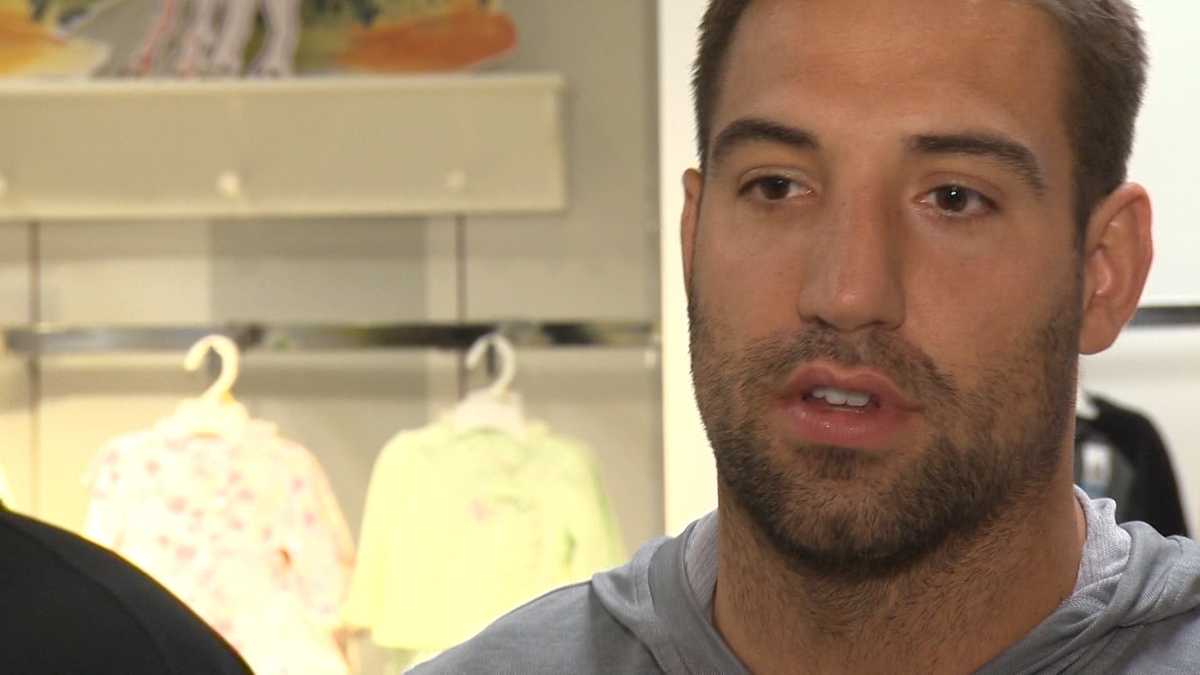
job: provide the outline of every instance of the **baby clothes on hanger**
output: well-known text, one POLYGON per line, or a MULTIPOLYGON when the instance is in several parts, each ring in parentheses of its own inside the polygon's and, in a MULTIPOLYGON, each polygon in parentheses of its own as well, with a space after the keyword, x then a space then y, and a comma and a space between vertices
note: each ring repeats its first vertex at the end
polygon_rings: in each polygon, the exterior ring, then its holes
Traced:
POLYGON ((602 490, 593 459, 583 446, 553 434, 544 425, 529 424, 521 435, 489 428, 462 428, 447 418, 420 430, 401 433, 388 444, 378 457, 369 487, 360 544, 360 553, 345 614, 348 624, 369 629, 377 645, 427 655, 460 643, 511 609, 555 587, 589 578, 595 572, 619 564, 625 557, 616 522, 602 490))
POLYGON ((145 431, 124 435, 105 445, 97 460, 85 533, 94 540, 118 552, 167 587, 228 640, 259 675, 345 675, 348 671, 344 648, 339 642, 340 614, 354 559, 353 540, 321 467, 308 450, 279 436, 273 424, 231 415, 221 421, 222 433, 197 433, 195 421, 180 413, 145 431))

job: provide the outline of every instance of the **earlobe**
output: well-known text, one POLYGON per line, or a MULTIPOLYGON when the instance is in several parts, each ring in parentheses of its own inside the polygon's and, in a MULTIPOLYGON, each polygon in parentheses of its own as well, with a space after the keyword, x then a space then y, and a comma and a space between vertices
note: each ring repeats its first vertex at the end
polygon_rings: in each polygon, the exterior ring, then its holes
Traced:
POLYGON ((1136 309, 1146 282, 1153 255, 1151 232, 1151 208, 1148 195, 1140 185, 1130 183, 1121 186, 1097 206, 1089 223, 1083 253, 1083 301, 1079 351, 1083 354, 1095 354, 1111 346, 1136 309))
POLYGON ((683 209, 681 215, 681 234, 682 256, 685 284, 690 287, 696 238, 699 226, 700 206, 702 200, 703 176, 696 169, 688 169, 684 174, 682 179, 685 196, 683 209))

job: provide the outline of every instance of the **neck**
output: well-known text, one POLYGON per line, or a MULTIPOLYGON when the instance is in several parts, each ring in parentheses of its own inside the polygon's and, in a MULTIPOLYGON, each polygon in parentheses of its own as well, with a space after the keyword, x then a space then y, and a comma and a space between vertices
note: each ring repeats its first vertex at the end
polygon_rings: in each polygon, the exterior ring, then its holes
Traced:
POLYGON ((714 623, 734 652, 757 675, 780 673, 958 673, 974 671, 1018 641, 1057 608, 1074 588, 1085 535, 1084 517, 1072 490, 1069 473, 1064 480, 1057 480, 1041 502, 1018 504, 987 530, 949 542, 901 574, 884 579, 849 581, 804 572, 785 562, 723 490, 720 495, 718 542, 718 578, 714 601, 714 623))

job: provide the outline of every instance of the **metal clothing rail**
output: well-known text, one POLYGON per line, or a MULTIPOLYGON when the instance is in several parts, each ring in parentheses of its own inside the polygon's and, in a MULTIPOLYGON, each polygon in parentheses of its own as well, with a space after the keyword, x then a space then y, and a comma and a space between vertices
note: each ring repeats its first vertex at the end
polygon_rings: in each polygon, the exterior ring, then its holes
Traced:
POLYGON ((38 355, 129 352, 184 351, 205 335, 218 334, 231 338, 244 350, 289 351, 325 351, 379 349, 427 349, 464 350, 487 333, 500 332, 517 347, 592 347, 629 348, 658 346, 657 326, 650 322, 622 321, 549 322, 527 321, 499 322, 424 322, 381 324, 299 324, 233 323, 203 326, 62 326, 45 324, 28 327, 14 327, 3 331, 5 348, 11 354, 38 355))
MULTIPOLYGON (((243 350, 290 351, 325 351, 379 349, 422 349, 464 350, 487 333, 500 332, 518 347, 596 347, 619 348, 656 347, 659 343, 658 326, 651 322, 625 321, 541 321, 516 320, 496 322, 414 322, 371 324, 277 324, 238 322, 213 325, 170 326, 71 326, 44 324, 3 329, 1 333, 7 353, 24 355, 129 352, 183 351, 206 335, 219 334, 231 337, 243 350)), ((1200 305, 1165 305, 1141 307, 1130 322, 1131 328, 1200 326, 1200 305)))
POLYGON ((1139 309, 1130 323, 1131 328, 1186 326, 1200 326, 1200 306, 1194 305, 1166 305, 1162 306, 1144 306, 1139 309))

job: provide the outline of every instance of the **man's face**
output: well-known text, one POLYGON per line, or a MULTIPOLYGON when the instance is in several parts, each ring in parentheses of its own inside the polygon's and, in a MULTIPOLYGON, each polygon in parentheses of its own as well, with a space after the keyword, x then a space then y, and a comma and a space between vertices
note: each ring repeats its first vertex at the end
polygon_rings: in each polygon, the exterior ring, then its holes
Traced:
POLYGON ((684 238, 694 378, 701 412, 716 454, 723 499, 731 499, 788 559, 805 568, 857 576, 893 573, 957 534, 968 534, 998 517, 1012 504, 1037 497, 1063 465, 1074 389, 1081 294, 1074 231, 1070 150, 1063 113, 1068 64, 1053 20, 1030 3, 1005 0, 756 0, 742 17, 727 54, 704 177, 689 176, 684 238))

